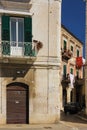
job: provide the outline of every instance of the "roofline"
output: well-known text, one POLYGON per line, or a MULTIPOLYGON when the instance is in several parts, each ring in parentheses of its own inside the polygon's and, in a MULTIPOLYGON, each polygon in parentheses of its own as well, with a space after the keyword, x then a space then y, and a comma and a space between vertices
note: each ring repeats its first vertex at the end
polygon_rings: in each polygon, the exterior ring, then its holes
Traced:
POLYGON ((66 28, 62 23, 61 26, 62 27, 69 33, 76 39, 83 45, 85 44, 77 37, 70 31, 69 32, 68 28, 66 28))

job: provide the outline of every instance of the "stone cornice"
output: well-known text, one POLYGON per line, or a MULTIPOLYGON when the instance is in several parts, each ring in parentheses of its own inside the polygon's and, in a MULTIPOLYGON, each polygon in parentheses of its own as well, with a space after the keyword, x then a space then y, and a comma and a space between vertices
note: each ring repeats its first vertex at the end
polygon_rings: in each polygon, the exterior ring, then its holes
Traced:
POLYGON ((62 2, 62 0, 53 0, 56 1, 62 2))
POLYGON ((24 15, 28 16, 32 16, 33 15, 29 12, 24 12, 18 11, 14 11, 2 9, 0 9, 0 14, 4 14, 2 13, 8 14, 19 15, 26 16, 24 15))

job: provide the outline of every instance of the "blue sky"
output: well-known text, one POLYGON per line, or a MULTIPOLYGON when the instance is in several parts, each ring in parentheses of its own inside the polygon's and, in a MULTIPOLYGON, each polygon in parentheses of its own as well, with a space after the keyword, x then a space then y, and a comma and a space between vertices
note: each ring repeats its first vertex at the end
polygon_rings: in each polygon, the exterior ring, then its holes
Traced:
POLYGON ((85 4, 84 0, 62 0, 62 17, 61 21, 62 19, 62 24, 80 40, 84 43, 84 52, 85 50, 85 4))

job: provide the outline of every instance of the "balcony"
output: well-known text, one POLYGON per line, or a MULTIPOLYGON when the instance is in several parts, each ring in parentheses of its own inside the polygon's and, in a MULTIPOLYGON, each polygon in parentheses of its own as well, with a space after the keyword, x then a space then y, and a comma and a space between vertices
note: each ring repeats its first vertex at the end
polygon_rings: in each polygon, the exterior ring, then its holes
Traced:
POLYGON ((35 44, 28 42, 21 43, 20 41, 20 43, 5 41, 1 41, 0 48, 0 61, 1 59, 3 63, 5 59, 5 63, 7 61, 15 60, 16 58, 16 62, 18 60, 25 60, 23 61, 27 60, 31 59, 31 60, 35 59, 34 60, 36 59, 37 51, 37 46, 36 48, 35 44))
POLYGON ((77 75, 75 78, 75 85, 76 87, 84 85, 84 78, 79 78, 77 75))
POLYGON ((66 61, 70 59, 72 56, 72 54, 70 50, 69 49, 63 50, 65 49, 61 49, 62 56, 62 60, 66 60, 66 61))
POLYGON ((68 76, 64 75, 63 75, 61 83, 63 84, 67 84, 71 82, 70 81, 69 74, 66 75, 68 76))

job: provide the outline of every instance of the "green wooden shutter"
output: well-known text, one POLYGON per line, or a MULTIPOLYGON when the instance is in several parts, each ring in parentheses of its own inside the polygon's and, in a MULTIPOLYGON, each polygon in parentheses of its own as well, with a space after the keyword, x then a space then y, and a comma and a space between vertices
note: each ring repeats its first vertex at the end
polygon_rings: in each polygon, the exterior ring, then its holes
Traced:
POLYGON ((67 48, 66 49, 67 43, 64 39, 64 50, 68 49, 67 48))
POLYGON ((24 55, 29 56, 33 55, 32 54, 32 18, 30 17, 25 17, 24 20, 24 43, 25 41, 24 45, 25 51, 24 50, 24 55))
POLYGON ((64 65, 63 68, 63 73, 64 77, 66 77, 66 73, 67 69, 66 71, 66 65, 64 65))
POLYGON ((73 46, 71 46, 71 50, 73 53, 73 46))
POLYGON ((25 17, 24 20, 24 41, 27 42, 32 42, 32 18, 30 17, 25 17))
POLYGON ((2 40, 9 41, 10 41, 10 30, 9 32, 10 29, 9 16, 2 16, 2 40))
POLYGON ((79 77, 79 71, 77 71, 76 74, 77 80, 79 77))
POLYGON ((70 72, 72 75, 73 73, 73 69, 71 67, 70 72))
POLYGON ((79 50, 77 50, 77 57, 79 57, 79 50))
POLYGON ((3 15, 2 18, 2 42, 3 40, 2 45, 2 53, 5 55, 10 55, 10 17, 8 16, 3 15))

